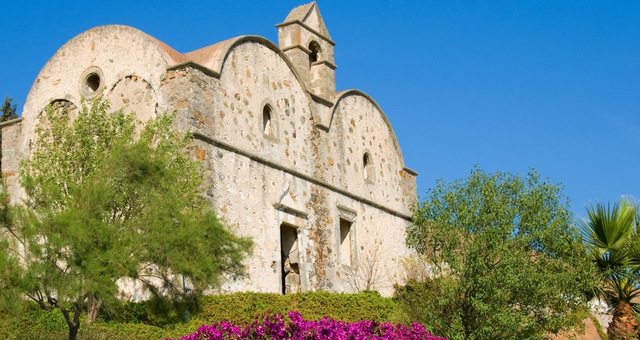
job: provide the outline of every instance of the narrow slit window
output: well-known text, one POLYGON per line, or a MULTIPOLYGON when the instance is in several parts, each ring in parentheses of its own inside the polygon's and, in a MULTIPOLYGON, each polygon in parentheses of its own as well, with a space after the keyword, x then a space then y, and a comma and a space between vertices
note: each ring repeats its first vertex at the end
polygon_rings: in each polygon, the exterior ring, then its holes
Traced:
POLYGON ((368 181, 373 181, 373 168, 371 158, 369 154, 365 153, 363 156, 363 177, 368 181))
POLYGON ((340 219, 340 263, 342 264, 351 266, 353 263, 352 241, 353 237, 352 226, 352 222, 344 219, 340 219))
POLYGON ((274 136, 274 128, 272 119, 272 110, 270 106, 269 105, 265 105, 263 109, 263 131, 264 135, 272 137, 274 136))

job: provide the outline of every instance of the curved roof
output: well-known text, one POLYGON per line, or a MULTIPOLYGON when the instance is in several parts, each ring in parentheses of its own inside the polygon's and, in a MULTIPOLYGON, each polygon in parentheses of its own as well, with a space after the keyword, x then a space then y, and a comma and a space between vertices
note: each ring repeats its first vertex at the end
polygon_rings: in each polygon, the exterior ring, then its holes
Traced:
POLYGON ((71 100, 80 101, 75 94, 77 81, 88 66, 100 66, 106 74, 117 67, 134 70, 144 70, 139 72, 157 75, 156 86, 160 80, 160 70, 184 61, 183 55, 157 39, 133 27, 121 25, 107 25, 92 28, 76 36, 62 45, 43 67, 36 78, 28 94, 23 113, 29 114, 33 112, 38 112, 51 98, 66 98, 71 100), (58 79, 54 84, 53 76, 58 79))
POLYGON ((260 36, 244 35, 222 41, 217 43, 185 54, 186 61, 194 63, 204 67, 220 75, 224 66, 225 61, 232 50, 236 47, 248 42, 252 42, 259 43, 270 49, 279 55, 283 59, 299 82, 304 86, 304 82, 287 56, 276 46, 272 42, 265 38, 260 36))
POLYGON ((112 33, 117 34, 118 38, 122 38, 129 34, 131 41, 133 37, 139 37, 156 47, 163 57, 167 65, 173 65, 184 61, 184 55, 174 49, 168 45, 154 37, 136 28, 125 25, 105 25, 103 26, 98 26, 90 29, 76 36, 63 45, 56 54, 68 45, 72 45, 76 40, 81 40, 87 36, 96 35, 105 35, 108 33, 112 33))
POLYGON ((173 65, 185 62, 187 58, 182 54, 163 42, 152 36, 148 35, 149 38, 156 42, 156 43, 160 49, 164 54, 165 59, 169 65, 173 65))
POLYGON ((260 36, 244 35, 222 41, 212 45, 184 54, 185 59, 185 63, 192 63, 203 67, 220 77, 223 70, 226 60, 233 49, 245 43, 253 42, 258 43, 268 48, 280 56, 286 64, 298 82, 305 90, 305 94, 308 100, 310 110, 315 120, 319 121, 318 117, 313 105, 311 105, 312 100, 311 97, 306 89, 306 85, 291 61, 280 49, 267 39, 260 36))
MULTIPOLYGON (((39 110, 41 105, 33 100, 34 92, 41 92, 38 88, 41 78, 46 78, 49 73, 59 68, 62 60, 67 60, 74 53, 68 53, 70 49, 77 48, 77 44, 94 44, 93 39, 97 36, 101 38, 116 36, 121 41, 126 41, 127 46, 133 46, 135 50, 150 48, 160 56, 163 62, 164 69, 168 69, 191 63, 209 70, 218 76, 222 73, 226 60, 234 48, 248 42, 258 43, 268 48, 280 56, 302 87, 306 89, 305 83, 288 57, 276 46, 270 41, 264 37, 247 35, 231 38, 206 47, 183 54, 157 39, 135 28, 122 25, 110 25, 96 27, 82 33, 64 44, 45 65, 36 79, 31 89, 25 105, 25 111, 39 110), (31 110, 27 110, 28 105, 31 110)), ((374 99, 362 91, 351 89, 336 93, 335 102, 332 109, 329 127, 331 126, 335 112, 343 99, 354 95, 363 97, 370 101, 380 113, 392 136, 395 148, 404 167, 403 156, 396 136, 386 115, 374 99)), ((307 15, 316 7, 315 2, 306 5, 300 6, 292 11, 289 15, 297 18, 302 15, 307 15)), ((319 121, 313 106, 311 96, 305 91, 313 117, 319 121)), ((134 60, 133 63, 149 64, 148 60, 134 60)), ((92 45, 92 49, 96 47, 92 45)))
POLYGON ((350 96, 358 96, 362 97, 366 99, 377 109, 390 132, 395 148, 400 160, 402 166, 406 168, 403 157, 401 149, 395 133, 386 115, 382 109, 378 104, 372 97, 365 93, 359 90, 355 89, 350 89, 342 91, 336 93, 336 99, 331 115, 330 128, 333 123, 333 119, 338 108, 342 100, 350 96))

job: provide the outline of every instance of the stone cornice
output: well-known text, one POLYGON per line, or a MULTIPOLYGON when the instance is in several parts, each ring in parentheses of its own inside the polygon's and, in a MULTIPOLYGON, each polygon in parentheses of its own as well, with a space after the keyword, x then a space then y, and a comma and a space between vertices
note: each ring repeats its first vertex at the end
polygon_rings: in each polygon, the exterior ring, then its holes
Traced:
POLYGON ((275 209, 279 210, 292 215, 306 219, 308 219, 308 215, 307 213, 288 206, 284 205, 280 203, 274 203, 273 205, 275 209))
POLYGON ((419 175, 418 172, 407 167, 404 167, 403 170, 411 175, 418 177, 417 176, 419 175))
POLYGON ((320 60, 322 61, 318 61, 311 64, 311 66, 315 66, 324 64, 325 65, 333 70, 334 70, 338 67, 336 65, 330 62, 325 60, 320 60))
POLYGON ((309 26, 302 22, 298 20, 297 20, 286 22, 279 24, 278 23, 275 27, 279 28, 288 26, 289 25, 293 24, 297 24, 301 26, 317 36, 326 41, 333 46, 335 46, 335 42, 321 33, 315 30, 309 26))
POLYGON ((6 121, 0 123, 0 127, 3 127, 15 124, 21 122, 23 118, 21 117, 6 121))
POLYGON ((326 106, 330 108, 334 105, 334 102, 329 99, 322 97, 310 91, 308 91, 308 93, 314 101, 321 104, 326 106))
POLYGON ((301 50, 306 53, 309 54, 311 53, 311 50, 304 46, 299 44, 295 44, 282 49, 282 52, 285 52, 289 50, 296 49, 296 48, 301 50))
POLYGON ((296 170, 284 166, 280 164, 266 159, 251 152, 239 148, 211 137, 199 132, 193 132, 193 136, 197 139, 209 144, 245 157, 269 167, 289 174, 349 198, 380 210, 392 215, 403 219, 410 222, 412 221, 412 216, 403 213, 368 199, 352 193, 321 180, 308 175, 296 170))

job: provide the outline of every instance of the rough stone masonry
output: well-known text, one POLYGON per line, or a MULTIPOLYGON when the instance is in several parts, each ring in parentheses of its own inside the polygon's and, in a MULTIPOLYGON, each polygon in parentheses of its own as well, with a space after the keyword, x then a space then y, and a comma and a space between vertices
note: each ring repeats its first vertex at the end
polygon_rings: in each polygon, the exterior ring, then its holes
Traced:
POLYGON ((76 115, 83 100, 102 94, 111 102, 112 108, 134 112, 142 122, 161 112, 178 111, 177 128, 190 131, 196 136, 190 152, 203 163, 206 179, 205 193, 222 219, 238 233, 252 237, 256 245, 253 255, 245 261, 249 276, 238 280, 227 280, 219 291, 292 292, 314 290, 345 292, 374 289, 388 296, 403 277, 401 259, 410 253, 405 244, 405 230, 411 221, 411 211, 416 201, 416 173, 405 166, 399 145, 385 114, 372 98, 358 90, 336 91, 335 78, 334 45, 316 4, 312 2, 293 9, 282 23, 277 25, 279 39, 278 46, 260 36, 240 36, 183 54, 143 32, 127 26, 96 27, 77 36, 61 47, 42 69, 31 88, 21 118, 2 124, 2 172, 7 180, 13 202, 25 199, 17 173, 19 160, 28 156, 40 114, 49 105, 76 115))

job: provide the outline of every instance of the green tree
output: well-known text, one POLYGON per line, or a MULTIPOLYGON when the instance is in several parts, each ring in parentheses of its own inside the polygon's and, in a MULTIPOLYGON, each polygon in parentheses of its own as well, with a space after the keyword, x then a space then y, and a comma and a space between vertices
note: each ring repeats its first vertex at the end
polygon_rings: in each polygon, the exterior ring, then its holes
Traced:
POLYGON ((2 122, 17 118, 16 104, 12 104, 12 98, 8 97, 5 97, 2 107, 0 109, 1 113, 0 122, 2 122))
POLYGON ((588 216, 581 224, 584 239, 587 244, 590 257, 599 270, 599 283, 596 290, 596 295, 608 303, 613 309, 613 316, 608 328, 608 334, 611 339, 622 339, 635 338, 637 334, 637 323, 634 313, 634 309, 640 311, 635 303, 640 295, 640 237, 638 227, 638 208, 631 202, 627 200, 621 200, 619 204, 608 206, 599 204, 587 210, 588 216))
POLYGON ((110 113, 107 102, 96 100, 85 106, 76 119, 72 120, 64 113, 50 109, 39 128, 31 157, 21 163, 20 174, 28 199, 25 206, 8 208, 2 227, 11 236, 0 252, 0 287, 9 288, 5 295, 14 298, 22 293, 46 310, 61 310, 69 327, 69 338, 74 339, 80 326, 80 314, 87 308, 89 322, 94 320, 101 305, 114 300, 118 294, 117 279, 131 278, 144 285, 152 295, 161 298, 185 299, 188 285, 191 296, 200 294, 206 289, 218 285, 223 275, 242 275, 243 269, 242 260, 250 250, 250 240, 236 236, 218 220, 209 203, 199 194, 203 178, 200 164, 185 153, 191 137, 173 131, 173 115, 163 115, 138 127, 133 115, 120 112, 110 113))
POLYGON ((399 291, 399 298, 407 304, 409 313, 423 322, 433 331, 454 339, 522 339, 539 338, 579 324, 579 313, 585 309, 587 300, 585 293, 591 286, 591 267, 585 256, 577 229, 572 224, 572 217, 558 186, 540 180, 536 172, 531 172, 526 179, 504 173, 488 174, 475 168, 468 178, 449 184, 439 182, 417 209, 413 226, 408 229, 407 238, 408 245, 430 260, 432 277, 424 282, 414 282, 399 291), (412 299, 407 290, 416 292, 423 299, 412 299))

